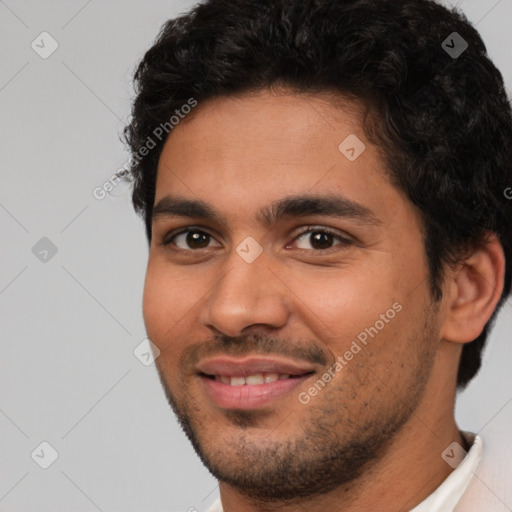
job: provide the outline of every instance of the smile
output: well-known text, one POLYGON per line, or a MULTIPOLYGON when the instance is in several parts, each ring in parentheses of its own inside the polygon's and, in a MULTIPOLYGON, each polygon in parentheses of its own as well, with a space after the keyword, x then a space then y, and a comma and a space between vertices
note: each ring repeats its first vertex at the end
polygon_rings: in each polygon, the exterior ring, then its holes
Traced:
POLYGON ((245 377, 241 376, 237 376, 215 375, 214 378, 217 381, 231 386, 254 385, 258 385, 270 383, 275 382, 279 380, 285 380, 291 378, 290 374, 266 373, 257 373, 245 377))

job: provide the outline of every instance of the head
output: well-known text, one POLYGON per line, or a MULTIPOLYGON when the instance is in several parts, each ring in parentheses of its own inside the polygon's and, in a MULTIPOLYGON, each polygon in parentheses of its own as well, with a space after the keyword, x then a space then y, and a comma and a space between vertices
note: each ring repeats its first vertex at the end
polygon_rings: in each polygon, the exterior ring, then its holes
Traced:
POLYGON ((197 6, 191 13, 166 23, 135 73, 137 95, 125 134, 132 153, 133 205, 144 218, 150 251, 144 298, 144 316, 149 337, 162 350, 157 365, 167 396, 201 458, 218 478, 262 500, 320 493, 357 477, 368 462, 379 456, 432 390, 464 388, 480 369, 482 349, 496 314, 510 292, 512 248, 511 204, 504 192, 512 183, 512 117, 501 75, 487 57, 483 40, 463 16, 427 0, 388 2, 368 0, 321 1, 317 0, 211 0, 197 6), (295 372, 292 392, 262 400, 258 407, 237 408, 211 399, 210 364, 216 357, 247 358, 270 355, 295 372), (443 41, 456 31, 469 45, 456 59, 443 49, 443 41), (271 485, 280 474, 279 489, 271 485))

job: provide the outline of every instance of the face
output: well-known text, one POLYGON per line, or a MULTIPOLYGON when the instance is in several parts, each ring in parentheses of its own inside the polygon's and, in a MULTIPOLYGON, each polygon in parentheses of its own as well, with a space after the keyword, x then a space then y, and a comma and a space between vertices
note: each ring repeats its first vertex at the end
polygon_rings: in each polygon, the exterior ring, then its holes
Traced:
POLYGON ((193 115, 175 127, 167 141, 159 161, 151 245, 144 292, 144 318, 149 339, 162 351, 155 362, 170 403, 203 462, 218 479, 248 496, 261 500, 289 499, 325 493, 356 478, 379 457, 423 398, 439 341, 439 326, 428 289, 428 273, 418 213, 405 196, 388 182, 382 158, 363 133, 361 116, 356 104, 336 105, 325 96, 284 93, 262 92, 212 100, 199 105, 193 115))

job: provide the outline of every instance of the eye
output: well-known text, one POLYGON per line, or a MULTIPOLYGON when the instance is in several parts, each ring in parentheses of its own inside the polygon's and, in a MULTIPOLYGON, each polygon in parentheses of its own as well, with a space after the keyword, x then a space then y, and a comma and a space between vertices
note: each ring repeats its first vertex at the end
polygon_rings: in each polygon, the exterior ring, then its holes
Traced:
POLYGON ((182 250, 195 250, 208 248, 210 242, 215 239, 208 233, 196 228, 188 228, 172 235, 166 238, 162 243, 162 245, 166 246, 171 244, 182 250))
POLYGON ((347 246, 354 243, 350 240, 340 235, 325 228, 317 227, 312 226, 308 228, 294 239, 294 242, 297 247, 302 250, 312 250, 319 251, 328 250, 337 245, 347 246))
MULTIPOLYGON (((343 246, 353 245, 353 242, 337 233, 322 227, 311 226, 297 236, 292 243, 297 249, 310 251, 311 250, 316 252, 327 251, 338 245, 343 246)), ((176 233, 172 233, 163 240, 162 246, 175 246, 178 250, 189 251, 195 251, 208 248, 221 246, 212 235, 198 228, 189 227, 176 233), (211 245, 213 241, 215 245, 211 245)))

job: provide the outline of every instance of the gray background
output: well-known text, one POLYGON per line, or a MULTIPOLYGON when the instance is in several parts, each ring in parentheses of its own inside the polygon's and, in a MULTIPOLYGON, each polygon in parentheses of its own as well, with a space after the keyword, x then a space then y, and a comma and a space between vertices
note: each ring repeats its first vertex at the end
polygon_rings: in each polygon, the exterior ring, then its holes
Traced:
MULTIPOLYGON (((218 493, 217 483, 201 465, 170 411, 153 365, 145 366, 132 353, 145 337, 141 305, 147 250, 142 223, 132 211, 127 186, 119 185, 102 201, 93 197, 93 190, 107 181, 128 159, 118 135, 129 118, 132 69, 151 44, 164 21, 188 9, 195 2, 182 0, 124 1, 0 1, 0 150, 1 167, 0 216, 2 239, 2 263, 0 271, 1 344, 0 401, 0 511, 168 511, 205 510, 218 493), (46 30, 60 46, 47 60, 40 57, 30 45, 46 30), (57 254, 47 253, 34 254, 32 247, 45 236, 57 247, 57 254), (60 454, 46 471, 37 465, 52 455, 40 442, 46 441, 60 454)), ((461 429, 501 436, 507 448, 505 431, 512 428, 512 346, 509 342, 512 325, 512 307, 509 300, 490 337, 482 372, 458 399, 456 414, 461 429)), ((491 56, 504 75, 509 90, 512 83, 511 30, 512 1, 463 0, 456 3, 480 30, 491 56)))

